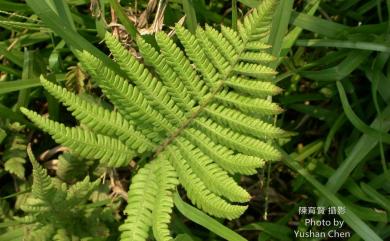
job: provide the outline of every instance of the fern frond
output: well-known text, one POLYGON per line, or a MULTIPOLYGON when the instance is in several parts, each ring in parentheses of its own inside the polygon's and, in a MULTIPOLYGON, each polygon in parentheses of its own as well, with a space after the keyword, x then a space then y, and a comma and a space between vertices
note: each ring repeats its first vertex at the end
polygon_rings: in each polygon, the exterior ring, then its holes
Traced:
POLYGON ((230 173, 252 174, 256 173, 256 168, 262 167, 264 163, 264 160, 257 157, 237 154, 235 155, 233 154, 234 152, 226 147, 218 144, 211 139, 205 134, 198 130, 192 128, 188 128, 183 134, 186 138, 188 140, 198 147, 201 151, 207 155, 212 159, 220 166, 230 173))
POLYGON ((130 121, 134 121, 141 132, 145 134, 148 138, 158 142, 165 137, 165 132, 173 132, 174 130, 172 125, 158 112, 151 106, 143 95, 136 86, 132 86, 124 79, 109 69, 100 61, 87 52, 83 52, 80 56, 81 60, 85 66, 89 66, 88 69, 92 69, 91 73, 103 91, 117 108, 120 113, 130 121))
POLYGON ((50 177, 48 175, 46 169, 45 169, 40 165, 39 165, 34 156, 30 148, 28 148, 27 151, 30 160, 33 166, 33 177, 32 194, 38 199, 44 201, 50 201, 53 194, 54 190, 53 184, 50 177))
POLYGON ((182 108, 186 111, 190 111, 195 104, 195 102, 191 98, 191 94, 186 86, 181 82, 179 77, 173 69, 169 66, 167 62, 150 44, 146 43, 144 39, 138 36, 137 40, 137 44, 142 55, 146 63, 154 67, 157 73, 165 85, 173 100, 182 108))
POLYGON ((183 157, 194 172, 196 176, 200 178, 201 180, 209 190, 220 196, 224 196, 229 200, 233 202, 246 202, 250 200, 250 195, 230 177, 229 177, 227 173, 216 164, 207 156, 198 149, 183 138, 178 138, 175 143, 179 149, 183 157))
POLYGON ((270 96, 279 94, 283 91, 282 90, 281 88, 275 85, 270 82, 257 81, 249 79, 238 77, 233 77, 225 81, 225 84, 230 87, 239 92, 245 93, 255 97, 263 98, 267 96, 270 96))
MULTIPOLYGON (((184 187, 191 202, 204 211, 217 217, 232 219, 242 214, 248 207, 234 203, 248 201, 251 196, 228 175, 233 173, 252 174, 267 161, 281 159, 281 153, 274 145, 274 139, 286 136, 286 132, 270 124, 270 116, 280 114, 283 110, 269 98, 282 90, 274 84, 276 72, 273 64, 278 58, 270 54, 270 45, 266 44, 277 0, 263 0, 259 7, 245 17, 238 25, 238 31, 222 25, 221 32, 212 27, 198 28, 194 34, 179 25, 175 26, 177 36, 183 47, 183 51, 166 33, 160 32, 155 35, 158 48, 154 48, 141 37, 137 37, 137 43, 145 65, 124 48, 116 38, 107 33, 105 40, 121 70, 117 73, 87 52, 77 52, 83 67, 89 72, 117 110, 111 111, 97 106, 45 80, 41 81, 44 87, 57 98, 61 100, 86 129, 78 127, 71 128, 39 116, 32 112, 22 109, 25 114, 40 127, 54 136, 55 140, 69 147, 81 156, 93 159, 101 159, 101 163, 111 166, 118 166, 127 164, 136 151, 142 162, 152 156, 150 162, 144 165, 133 178, 130 186, 128 204, 125 210, 127 219, 120 227, 122 240, 137 241, 146 240, 151 230, 157 241, 172 240, 168 227, 173 206, 172 193, 179 182, 184 187)), ((69 203, 84 202, 93 186, 87 179, 72 187, 66 196, 66 186, 62 187, 60 196, 69 203), (81 201, 76 198, 83 197, 81 201)))
POLYGON ((271 68, 260 64, 259 64, 240 62, 239 64, 235 66, 234 71, 235 73, 259 79, 270 78, 274 76, 277 72, 271 68))
MULTIPOLYGON (((234 36, 227 37, 230 39, 226 39, 224 35, 213 28, 207 25, 206 24, 205 33, 207 37, 213 44, 217 49, 220 54, 227 60, 230 65, 234 65, 236 60, 238 56, 238 51, 236 51, 234 45, 230 42, 234 40, 236 35, 232 34, 236 32, 230 33, 229 34, 234 36)), ((238 40, 236 39, 236 41, 240 41, 238 40)))
POLYGON ((136 60, 134 56, 129 53, 121 44, 118 40, 111 35, 112 34, 107 33, 105 37, 106 43, 109 48, 116 59, 118 63, 128 76, 130 80, 134 82, 150 103, 154 107, 166 117, 173 125, 177 125, 183 121, 183 114, 178 108, 169 95, 167 89, 141 64, 136 60))
POLYGON ((78 120, 89 128, 101 134, 113 137, 116 137, 130 148, 134 150, 138 150, 139 154, 148 150, 154 150, 155 145, 141 133, 135 130, 132 124, 127 121, 118 113, 109 111, 100 106, 85 100, 61 87, 56 85, 41 77, 41 82, 47 91, 64 103, 76 118, 78 120))
POLYGON ((132 183, 128 195, 128 204, 125 210, 127 217, 124 223, 118 228, 121 232, 121 241, 143 241, 147 239, 149 230, 152 225, 152 213, 158 190, 158 186, 155 171, 154 173, 153 162, 142 167, 132 179, 132 183))
POLYGON ((194 121, 194 124, 206 134, 210 136, 211 139, 228 147, 229 148, 236 150, 244 154, 256 156, 269 160, 277 160, 281 158, 281 154, 276 148, 269 144, 254 138, 235 132, 228 128, 226 128, 215 123, 200 116, 198 119, 194 121))
POLYGON ((209 58, 211 62, 223 77, 227 76, 229 72, 231 67, 230 62, 232 62, 235 60, 231 59, 226 59, 218 50, 218 45, 220 49, 227 46, 222 46, 219 42, 216 47, 213 42, 208 39, 208 37, 205 32, 202 28, 198 27, 196 31, 196 36, 200 43, 203 50, 208 58, 209 58))
MULTIPOLYGON (((219 82, 217 70, 210 64, 199 42, 196 37, 183 27, 179 25, 175 26, 176 33, 182 44, 184 45, 186 53, 190 60, 194 62, 201 73, 202 73, 203 79, 201 79, 196 75, 196 79, 194 79, 195 85, 201 85, 207 86, 213 90, 219 82)), ((180 70, 180 63, 184 62, 185 64, 183 73, 185 77, 186 75, 185 70, 187 70, 193 74, 192 68, 188 60, 184 58, 184 54, 179 50, 177 46, 171 47, 171 48, 176 50, 177 53, 180 53, 178 60, 181 61, 176 63, 178 70, 180 70)), ((195 96, 199 101, 205 94, 204 90, 207 90, 207 88, 200 89, 198 86, 198 93, 194 93, 195 96)), ((174 45, 172 40, 163 35, 166 42, 170 41, 169 42, 170 45, 174 45)), ((166 50, 165 56, 170 56, 171 54, 166 50)), ((174 56, 171 56, 173 62, 175 60, 174 56)), ((161 52, 164 54, 164 50, 161 52)))
POLYGON ((266 138, 264 137, 275 138, 284 137, 288 135, 287 132, 273 125, 256 118, 246 115, 239 111, 218 104, 214 104, 204 109, 206 114, 216 122, 224 126, 229 126, 232 130, 260 138, 266 138))
POLYGON ((81 128, 72 128, 66 127, 62 124, 42 117, 35 112, 22 108, 21 111, 32 121, 38 126, 52 135, 57 142, 69 147, 73 152, 83 157, 88 158, 99 159, 102 164, 106 164, 108 166, 115 166, 115 167, 127 165, 134 155, 134 152, 130 151, 125 145, 118 140, 105 136, 91 132, 81 128))
POLYGON ((238 109, 245 113, 251 114, 264 115, 276 115, 282 113, 283 109, 276 104, 268 100, 259 98, 254 98, 238 94, 232 91, 228 92, 229 91, 223 91, 215 96, 215 100, 229 107, 233 107, 238 109))
POLYGON ((173 193, 175 190, 175 188, 178 184, 177 175, 175 170, 167 160, 163 159, 159 159, 156 168, 156 177, 158 188, 157 196, 153 211, 153 222, 152 227, 153 233, 157 241, 171 241, 172 239, 168 227, 171 217, 170 215, 172 211, 173 205, 173 193))
POLYGON ((166 148, 169 151, 170 159, 178 174, 179 180, 180 182, 186 190, 189 197, 192 202, 198 207, 212 215, 217 217, 226 218, 230 220, 235 218, 241 215, 247 208, 247 206, 233 205, 227 202, 223 199, 208 190, 204 183, 194 173, 189 166, 180 153, 176 148, 170 146, 166 148))
POLYGON ((67 194, 66 199, 69 206, 73 206, 77 204, 80 204, 87 201, 87 199, 91 194, 94 190, 96 190, 100 183, 99 179, 94 182, 90 183, 90 179, 88 176, 82 181, 78 182, 74 184, 67 190, 67 194))

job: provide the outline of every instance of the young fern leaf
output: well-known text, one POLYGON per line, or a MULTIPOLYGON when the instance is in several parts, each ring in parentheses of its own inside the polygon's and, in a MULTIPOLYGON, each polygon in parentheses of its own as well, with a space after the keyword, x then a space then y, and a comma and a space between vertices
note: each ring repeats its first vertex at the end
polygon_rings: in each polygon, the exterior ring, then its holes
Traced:
POLYGON ((29 241, 36 240, 74 240, 77 236, 77 240, 84 240, 84 237, 96 237, 102 234, 100 225, 100 231, 93 228, 85 229, 84 225, 89 224, 93 227, 98 224, 99 220, 104 217, 99 207, 95 207, 92 213, 90 208, 86 208, 86 204, 91 196, 92 192, 96 190, 100 184, 99 179, 91 183, 88 176, 81 181, 76 183, 68 188, 65 183, 60 183, 58 179, 52 178, 48 175, 46 171, 35 159, 29 146, 27 151, 33 167, 33 179, 31 196, 28 196, 26 203, 21 207, 27 214, 23 221, 27 224, 34 224, 29 227, 31 235, 26 235, 25 240, 29 241))
POLYGON ((55 190, 52 183, 51 179, 48 175, 46 169, 42 168, 38 163, 35 158, 32 152, 30 147, 28 147, 27 152, 30 160, 33 166, 33 177, 34 181, 32 187, 32 193, 36 198, 40 200, 49 202, 54 194, 55 190))
POLYGON ((128 204, 125 211, 127 218, 121 226, 121 240, 146 240, 151 229, 157 241, 171 240, 168 225, 173 204, 172 193, 178 184, 182 184, 191 202, 204 211, 217 217, 231 219, 239 217, 247 208, 245 204, 250 198, 250 194, 240 187, 229 174, 237 173, 252 174, 268 160, 273 161, 280 159, 282 155, 274 145, 273 140, 289 134, 266 121, 284 110, 270 101, 268 97, 280 93, 281 89, 272 83, 276 72, 271 63, 277 60, 277 56, 269 55, 269 45, 265 44, 269 34, 272 16, 276 6, 276 0, 263 0, 261 5, 239 23, 237 32, 223 25, 220 32, 212 27, 197 28, 195 35, 180 26, 175 26, 176 34, 184 49, 179 48, 167 34, 160 32, 155 36, 159 51, 147 43, 141 37, 137 38, 139 50, 147 67, 142 64, 111 35, 107 33, 105 40, 114 57, 126 76, 115 72, 87 52, 77 53, 82 64, 119 112, 112 112, 92 104, 43 79, 43 86, 56 97, 62 101, 79 121, 89 129, 69 128, 23 109, 24 113, 40 127, 53 135, 55 140, 67 146, 84 157, 100 159, 102 164, 113 166, 127 165, 133 156, 141 153, 153 157, 133 178, 130 186, 128 204))

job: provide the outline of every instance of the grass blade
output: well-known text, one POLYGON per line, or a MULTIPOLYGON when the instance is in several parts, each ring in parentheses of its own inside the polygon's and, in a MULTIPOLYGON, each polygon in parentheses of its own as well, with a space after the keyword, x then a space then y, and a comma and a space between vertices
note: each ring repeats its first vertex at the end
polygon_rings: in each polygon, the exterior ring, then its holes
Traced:
MULTIPOLYGON (((39 86, 41 85, 39 77, 34 78, 19 80, 12 81, 0 82, 0 95, 3 94, 15 91, 17 91, 25 89, 34 87, 39 86)), ((57 80, 64 80, 65 78, 65 74, 59 74, 55 76, 57 80)))
POLYGON ((242 230, 258 230, 263 232, 278 240, 284 241, 288 241, 291 240, 290 236, 292 236, 292 232, 290 228, 289 228, 284 225, 275 223, 265 222, 258 222, 254 223, 251 223, 239 229, 242 230))
POLYGON ((359 130, 365 134, 369 135, 375 138, 381 138, 382 141, 386 143, 390 144, 390 135, 386 133, 377 130, 368 126, 355 114, 350 105, 347 98, 344 88, 341 83, 341 82, 337 81, 336 84, 337 86, 344 111, 347 117, 354 126, 359 130))
MULTIPOLYGON (((295 42, 301 33, 303 29, 297 26, 295 28, 290 31, 289 32, 285 37, 282 44, 282 49, 280 57, 285 56, 286 56, 288 52, 295 42)), ((320 0, 315 0, 310 2, 304 7, 303 12, 311 16, 316 12, 319 6, 320 0)))
POLYGON ((197 25, 197 21, 196 12, 194 6, 193 0, 182 0, 183 8, 184 12, 186 16, 186 24, 189 30, 193 33, 196 31, 197 25))
POLYGON ((356 41, 340 40, 318 39, 301 39, 303 40, 298 40, 296 43, 297 46, 314 47, 330 47, 345 48, 352 49, 369 50, 383 52, 390 52, 390 48, 387 44, 381 43, 370 42, 356 41))
MULTIPOLYGON (((268 41, 272 46, 272 54, 275 56, 279 56, 282 46, 283 39, 287 31, 290 18, 294 1, 292 0, 283 0, 285 1, 280 1, 280 2, 276 10, 276 12, 273 18, 270 36, 268 41)), ((277 63, 278 62, 274 62, 271 66, 272 67, 276 67, 277 63)))
POLYGON ((249 241, 237 233, 230 229, 225 226, 201 211, 184 202, 181 198, 177 192, 176 192, 174 196, 174 203, 177 209, 186 217, 196 223, 204 227, 213 232, 219 236, 229 241, 249 241))
POLYGON ((64 0, 55 0, 57 1, 53 1, 53 3, 58 15, 63 22, 66 22, 75 32, 76 28, 74 22, 72 18, 71 13, 69 7, 65 2, 64 0))
MULTIPOLYGON (((283 159, 284 163, 292 169, 297 172, 305 178, 321 195, 323 197, 333 206, 340 206, 345 207, 344 203, 325 187, 312 176, 302 167, 298 164, 298 160, 302 160, 307 156, 318 151, 318 150, 322 148, 322 145, 316 145, 305 151, 297 156, 293 158, 283 151, 284 158, 283 159)), ((382 241, 382 239, 365 223, 353 212, 349 210, 344 214, 339 215, 363 240, 370 241, 382 241)))
POLYGON ((340 80, 344 78, 357 68, 366 60, 370 53, 369 51, 353 50, 355 51, 350 51, 345 59, 341 63, 336 66, 330 68, 317 71, 301 71, 300 74, 305 77, 311 79, 319 81, 335 81, 340 80))
POLYGON ((303 29, 328 37, 338 39, 336 38, 340 38, 340 36, 344 36, 350 29, 351 28, 345 25, 336 23, 306 14, 302 13, 293 12, 292 15, 291 20, 290 20, 292 25, 297 26, 303 29))
POLYGON ((361 187, 364 192, 377 203, 381 206, 388 212, 390 212, 390 200, 381 194, 379 192, 369 185, 364 183, 361 183, 361 187))
POLYGON ((46 25, 62 38, 63 38, 68 45, 72 47, 72 50, 87 51, 99 59, 107 66, 117 72, 125 76, 123 72, 113 60, 112 60, 78 33, 72 29, 69 25, 64 23, 45 1, 37 0, 26 0, 27 3, 33 10, 43 21, 46 25))
MULTIPOLYGON (((363 161, 366 156, 378 143, 378 139, 370 135, 364 134, 358 141, 355 145, 351 151, 349 155, 345 160, 328 180, 326 185, 327 189, 334 193, 338 191, 345 182, 355 167, 363 161)), ((390 130, 390 120, 385 118, 380 126, 381 120, 377 117, 370 126, 375 129, 386 132, 390 130)), ((388 118, 390 115, 390 105, 382 111, 382 116, 388 118)))

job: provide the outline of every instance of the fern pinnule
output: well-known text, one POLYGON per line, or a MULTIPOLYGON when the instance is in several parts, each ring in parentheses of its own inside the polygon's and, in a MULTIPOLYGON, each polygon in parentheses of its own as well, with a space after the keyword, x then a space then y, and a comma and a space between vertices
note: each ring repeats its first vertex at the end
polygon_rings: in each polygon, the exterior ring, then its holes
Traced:
POLYGON ((56 142, 63 144, 82 157, 88 158, 97 159, 104 165, 116 167, 127 165, 131 159, 135 156, 134 152, 130 150, 122 143, 118 140, 104 135, 96 134, 90 131, 77 127, 70 128, 65 126, 61 123, 56 122, 43 117, 36 113, 21 107, 21 112, 25 115, 38 126, 52 135, 56 142))
POLYGON ((264 0, 258 7, 254 9, 252 13, 245 18, 244 19, 243 23, 239 22, 238 25, 238 30, 241 35, 242 39, 247 42, 254 41, 259 42, 259 39, 266 41, 265 37, 269 35, 270 27, 270 22, 272 21, 273 11, 271 10, 275 9, 276 5, 279 1, 271 0, 264 0))
POLYGON ((106 43, 109 48, 116 59, 117 62, 126 73, 129 79, 134 82, 152 106, 161 113, 170 121, 172 125, 177 125, 183 121, 183 114, 178 107, 171 98, 166 87, 151 74, 148 69, 143 66, 139 61, 126 50, 119 41, 108 33, 107 33, 105 37, 106 43))
POLYGON ((256 78, 258 79, 262 79, 271 78, 278 73, 273 69, 269 67, 263 65, 251 63, 241 62, 239 64, 235 66, 234 71, 234 72, 238 74, 256 78))
POLYGON ((173 194, 178 183, 177 176, 175 169, 171 166, 170 162, 162 158, 166 157, 162 157, 158 160, 158 164, 156 170, 156 177, 158 185, 158 191, 155 205, 153 211, 153 222, 152 227, 153 233, 157 241, 171 241, 172 239, 170 232, 168 227, 170 222, 172 209, 174 205, 173 200, 173 194))
POLYGON ((214 104, 204 109, 207 116, 214 120, 215 122, 225 126, 229 126, 231 129, 244 134, 256 137, 261 139, 270 138, 277 138, 289 136, 287 132, 273 125, 263 121, 261 119, 246 115, 241 112, 231 108, 216 104, 214 104))
POLYGON ((235 182, 233 178, 229 176, 227 172, 221 168, 218 164, 214 163, 212 159, 203 153, 197 148, 188 141, 183 138, 178 138, 175 144, 180 151, 183 157, 194 172, 197 177, 203 182, 208 189, 217 195, 222 196, 233 202, 245 202, 249 201, 250 197, 249 193, 235 182))
POLYGON ((192 170, 185 159, 183 157, 181 153, 177 148, 172 146, 168 146, 167 151, 173 166, 178 174, 179 180, 187 192, 188 196, 196 206, 209 213, 217 217, 226 218, 230 220, 236 218, 242 214, 247 208, 247 206, 235 205, 229 203, 215 194, 210 191, 196 174, 192 170))
POLYGON ((222 36, 226 39, 233 48, 238 56, 238 54, 240 54, 245 47, 244 46, 243 40, 240 37, 237 32, 230 28, 223 25, 221 27, 221 32, 222 36))
MULTIPOLYGON (((232 59, 227 59, 221 54, 213 43, 213 42, 208 39, 208 37, 205 32, 202 28, 198 27, 196 31, 196 36, 199 41, 200 44, 209 60, 210 60, 211 64, 208 65, 210 69, 212 65, 213 66, 217 69, 221 76, 220 77, 221 79, 225 77, 229 74, 231 67, 231 61, 232 63, 236 62, 232 59)), ((205 70, 209 72, 211 71, 207 70, 205 70)), ((226 46, 221 46, 224 47, 226 46)))
POLYGON ((265 64, 276 61, 277 59, 276 57, 270 54, 263 52, 245 52, 238 58, 242 61, 250 62, 258 64, 265 64))
POLYGON ((272 46, 263 42, 257 41, 252 41, 254 42, 249 42, 245 44, 244 48, 248 51, 258 52, 270 49, 272 46))
POLYGON ((227 106, 227 107, 231 107, 236 108, 244 113, 252 115, 276 115, 282 113, 283 109, 276 104, 268 100, 260 98, 254 98, 238 94, 232 91, 223 91, 215 96, 215 100, 227 106))
POLYGON ((51 195, 53 194, 54 190, 53 184, 50 178, 47 174, 47 171, 39 165, 35 158, 30 146, 28 146, 27 150, 28 156, 33 166, 33 175, 34 181, 32 187, 32 192, 34 196, 38 199, 44 201, 50 201, 51 195))
POLYGON ((204 33, 205 32, 209 40, 218 51, 230 65, 234 65, 238 55, 239 51, 236 51, 236 50, 229 40, 224 37, 224 35, 212 27, 208 25, 206 25, 204 33))
MULTIPOLYGON (((158 44, 160 48, 161 53, 166 59, 168 63, 171 67, 176 73, 183 82, 190 92, 193 99, 198 100, 202 98, 206 94, 207 88, 201 80, 191 65, 190 61, 187 59, 182 50, 179 49, 172 39, 168 37, 168 35, 162 32, 158 32, 155 37, 158 44)), ((179 30, 177 33, 179 34, 179 30)))
POLYGON ((280 152, 273 146, 265 142, 255 138, 241 134, 237 132, 233 131, 229 128, 226 128, 214 122, 203 117, 199 117, 194 123, 197 127, 210 136, 210 138, 216 142, 220 143, 229 148, 237 151, 244 154, 249 155, 260 157, 267 160, 277 160, 281 158, 280 152))
POLYGON ((241 93, 247 94, 255 97, 264 98, 267 96, 271 96, 279 94, 282 92, 282 89, 279 87, 270 82, 262 81, 258 81, 240 77, 233 77, 225 81, 225 83, 227 86, 232 88, 238 92, 241 93))
POLYGON ((115 137, 127 145, 130 149, 137 150, 138 153, 142 153, 148 150, 150 151, 154 149, 155 145, 146 137, 140 132, 135 130, 133 124, 124 119, 120 113, 108 110, 102 107, 76 95, 59 86, 54 84, 42 77, 41 78, 41 82, 47 91, 58 99, 62 101, 63 104, 67 106, 69 111, 71 111, 73 116, 83 124, 92 130, 104 135, 115 137))
POLYGON ((129 191, 129 196, 128 205, 125 211, 128 216, 124 224, 120 226, 121 234, 121 240, 128 241, 146 240, 150 227, 153 227, 153 232, 158 241, 167 241, 171 239, 169 233, 168 226, 171 210, 173 206, 173 191, 177 184, 176 174, 174 170, 170 165, 168 161, 161 159, 156 159, 156 160, 146 165, 134 176, 132 184, 129 191))
POLYGON ((146 136, 150 139, 158 143, 160 141, 166 136, 166 132, 174 132, 174 127, 163 116, 163 115, 154 109, 149 103, 137 86, 130 85, 126 80, 109 69, 100 61, 87 52, 84 52, 80 55, 83 65, 88 66, 95 70, 92 72, 94 79, 102 89, 105 94, 118 109, 118 110, 127 120, 137 123, 136 127, 146 136))
POLYGON ((233 154, 232 150, 223 145, 218 144, 211 139, 207 135, 200 131, 192 128, 188 128, 183 132, 183 136, 184 136, 194 144, 204 153, 214 160, 217 164, 230 173, 252 174, 256 173, 256 168, 262 167, 265 161, 257 157, 242 155, 238 156, 233 154))
POLYGON ((127 214, 127 218, 123 224, 118 228, 121 232, 121 241, 131 241, 146 240, 148 236, 148 233, 152 224, 152 212, 158 190, 155 172, 153 171, 152 164, 147 164, 133 177, 131 186, 128 195, 129 197, 127 206, 124 212, 127 214))
POLYGON ((137 37, 137 42, 140 52, 146 64, 153 66, 162 81, 165 85, 172 98, 177 104, 180 107, 187 112, 191 111, 196 102, 191 98, 191 94, 186 86, 185 86, 176 73, 168 63, 163 56, 159 54, 156 50, 141 37, 137 37))

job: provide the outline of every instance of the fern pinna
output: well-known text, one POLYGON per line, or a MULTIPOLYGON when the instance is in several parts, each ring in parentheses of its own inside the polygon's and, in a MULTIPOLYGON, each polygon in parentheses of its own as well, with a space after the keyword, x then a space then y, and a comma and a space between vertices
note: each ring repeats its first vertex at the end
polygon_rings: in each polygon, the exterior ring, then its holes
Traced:
POLYGON ((56 141, 71 148, 73 152, 83 157, 99 159, 102 165, 113 167, 127 166, 134 156, 149 156, 150 160, 133 178, 128 195, 127 218, 120 228, 122 240, 146 240, 151 229, 157 240, 172 240, 168 227, 173 205, 173 194, 178 184, 183 186, 190 200, 199 208, 216 217, 231 219, 238 218, 247 208, 246 203, 250 198, 249 193, 237 184, 229 174, 254 174, 258 168, 263 166, 265 160, 273 161, 282 158, 272 141, 287 134, 270 123, 270 116, 281 113, 282 109, 270 100, 270 96, 280 93, 281 89, 273 84, 276 69, 269 67, 277 58, 269 53, 271 46, 267 44, 272 17, 276 4, 275 0, 265 0, 238 24, 238 32, 224 26, 218 31, 212 27, 198 27, 195 34, 178 25, 174 29, 185 51, 178 47, 167 34, 160 32, 155 35, 159 52, 141 37, 136 39, 144 64, 140 62, 121 45, 119 41, 107 33, 105 41, 122 72, 115 72, 88 52, 78 52, 80 61, 115 107, 116 111, 108 110, 68 91, 42 78, 43 87, 66 105, 84 127, 68 127, 43 117, 27 109, 21 109, 38 126, 51 134, 56 141))

